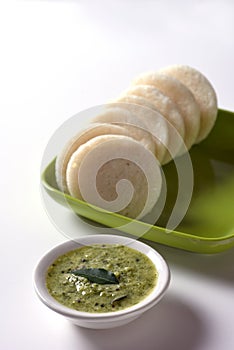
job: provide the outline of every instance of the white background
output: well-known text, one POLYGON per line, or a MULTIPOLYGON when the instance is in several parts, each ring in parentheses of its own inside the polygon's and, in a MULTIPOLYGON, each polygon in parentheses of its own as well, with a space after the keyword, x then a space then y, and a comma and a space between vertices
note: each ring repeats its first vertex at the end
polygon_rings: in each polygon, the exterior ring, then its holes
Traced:
MULTIPOLYGON (((220 107, 234 111, 233 87, 234 75, 234 4, 232 0, 176 1, 122 0, 62 1, 0 1, 0 96, 1 208, 0 301, 1 333, 0 349, 5 350, 31 349, 82 350, 130 350, 134 349, 183 350, 233 350, 234 343, 234 249, 222 254, 209 256, 189 253, 166 247, 155 245, 168 262, 172 272, 172 279, 169 291, 159 305, 131 324, 116 329, 99 331, 83 329, 73 326, 64 319, 46 308, 36 297, 32 285, 32 275, 34 266, 43 253, 54 245, 66 239, 54 226, 49 219, 43 206, 40 193, 40 165, 44 150, 54 131, 71 116, 86 108, 105 103, 120 93, 138 73, 176 63, 188 64, 200 70, 209 78, 217 91, 220 107)), ((85 233, 91 229, 80 221, 79 231, 85 233)))

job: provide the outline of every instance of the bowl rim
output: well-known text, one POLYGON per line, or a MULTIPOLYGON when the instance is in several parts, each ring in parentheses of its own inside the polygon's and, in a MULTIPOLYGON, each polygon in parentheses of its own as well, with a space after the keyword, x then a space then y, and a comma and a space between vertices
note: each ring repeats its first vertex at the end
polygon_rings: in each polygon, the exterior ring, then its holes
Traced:
POLYGON ((120 319, 139 314, 144 312, 154 306, 162 297, 169 286, 171 274, 167 263, 161 255, 153 248, 147 244, 135 239, 130 238, 125 236, 108 234, 94 234, 78 237, 77 240, 69 240, 61 243, 48 250, 39 260, 34 268, 33 277, 33 283, 35 291, 40 300, 48 307, 54 311, 66 317, 74 319, 80 319, 94 321, 116 319, 120 319), (46 287, 45 280, 47 269, 57 257, 67 252, 85 245, 100 244, 108 244, 115 243, 127 245, 134 249, 138 250, 149 257, 154 264, 158 272, 158 279, 155 287, 147 296, 138 303, 121 310, 104 312, 89 312, 79 311, 68 307, 58 302, 49 292, 46 287), (160 273, 158 270, 160 266, 160 273))

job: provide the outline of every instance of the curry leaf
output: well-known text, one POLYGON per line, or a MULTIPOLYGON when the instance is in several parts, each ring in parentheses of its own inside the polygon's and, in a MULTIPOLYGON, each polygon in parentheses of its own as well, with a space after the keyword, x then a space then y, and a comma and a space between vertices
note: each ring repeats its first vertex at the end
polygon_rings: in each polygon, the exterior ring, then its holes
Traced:
POLYGON ((102 268, 86 268, 82 269, 72 270, 71 273, 77 276, 80 276, 85 277, 91 282, 99 284, 118 284, 119 282, 115 275, 113 273, 102 268))

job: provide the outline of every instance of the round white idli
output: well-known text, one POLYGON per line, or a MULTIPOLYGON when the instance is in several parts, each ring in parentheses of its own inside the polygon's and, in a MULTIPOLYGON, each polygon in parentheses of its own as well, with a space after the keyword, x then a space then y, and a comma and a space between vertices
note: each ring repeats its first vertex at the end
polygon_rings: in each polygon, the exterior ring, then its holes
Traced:
MULTIPOLYGON (((149 102, 137 96, 124 96, 119 99, 103 112, 94 118, 93 122, 101 122, 116 123, 124 127, 128 130, 135 126, 135 132, 140 135, 144 136, 144 144, 149 140, 153 140, 155 146, 154 149, 154 153, 156 157, 160 163, 164 157, 166 150, 168 142, 168 129, 166 123, 164 119, 154 108, 149 102), (148 135, 146 140, 145 135, 148 135)), ((130 136, 140 141, 139 136, 137 137, 132 134, 128 136, 130 136)))
POLYGON ((56 159, 55 170, 56 180, 59 188, 64 192, 68 192, 66 180, 66 173, 67 165, 69 161, 72 154, 83 144, 89 140, 97 136, 109 134, 124 135, 132 137, 137 140, 141 142, 149 150, 154 153, 155 151, 155 146, 151 136, 147 132, 142 129, 136 127, 130 126, 132 125, 126 127, 119 125, 103 123, 104 124, 93 124, 89 127, 76 135, 70 140, 66 144, 56 159))
MULTIPOLYGON (((166 164, 168 162, 173 158, 181 154, 182 147, 184 143, 183 139, 185 131, 184 122, 183 118, 177 106, 170 98, 165 95, 160 91, 153 86, 149 85, 136 85, 131 87, 125 92, 125 96, 130 96, 132 95, 139 96, 150 102, 159 112, 162 116, 166 119, 169 133, 168 145, 168 149, 162 161, 162 164, 166 164)), ((183 148, 183 152, 185 151, 183 148)))
POLYGON ((195 98, 200 108, 201 114, 201 119, 199 132, 196 141, 198 143, 205 139, 210 132, 213 127, 216 120, 218 108, 217 105, 217 99, 215 91, 211 84, 205 76, 197 70, 189 66, 183 65, 174 65, 161 69, 159 72, 173 77, 177 79, 187 87, 191 91, 195 98))
POLYGON ((155 87, 159 90, 165 95, 169 97, 178 107, 184 120, 185 131, 184 136, 184 142, 188 151, 195 142, 197 138, 200 127, 200 109, 193 95, 189 89, 177 79, 171 76, 156 72, 149 72, 141 75, 133 81, 133 85, 151 85, 155 87))
POLYGON ((159 165, 154 155, 150 152, 139 142, 127 136, 115 135, 103 135, 93 138, 82 145, 73 153, 68 164, 66 174, 69 193, 74 197, 88 202, 98 207, 124 215, 133 218, 139 218, 147 214, 153 208, 159 197, 162 184, 161 174, 159 165))

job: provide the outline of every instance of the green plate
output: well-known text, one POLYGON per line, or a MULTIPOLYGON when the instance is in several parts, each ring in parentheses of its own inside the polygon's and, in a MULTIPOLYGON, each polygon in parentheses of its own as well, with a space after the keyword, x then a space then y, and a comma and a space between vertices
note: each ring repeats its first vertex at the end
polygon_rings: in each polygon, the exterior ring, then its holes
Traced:
POLYGON ((234 113, 223 110, 219 110, 218 117, 215 126, 207 139, 198 145, 193 146, 190 153, 194 171, 194 189, 191 203, 183 220, 175 230, 168 232, 165 228, 176 198, 177 191, 176 176, 176 169, 173 162, 171 162, 163 168, 167 183, 168 189, 166 204, 162 213, 159 219, 155 225, 150 225, 144 222, 130 219, 120 215, 102 210, 82 201, 76 199, 59 191, 56 184, 55 175, 55 159, 50 163, 44 171, 42 175, 42 183, 47 193, 57 202, 67 207, 68 206, 77 214, 103 225, 123 231, 136 237, 140 237, 151 241, 186 250, 202 253, 214 253, 223 251, 234 246, 234 113))

